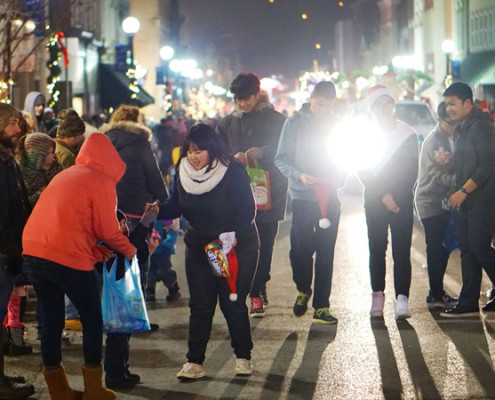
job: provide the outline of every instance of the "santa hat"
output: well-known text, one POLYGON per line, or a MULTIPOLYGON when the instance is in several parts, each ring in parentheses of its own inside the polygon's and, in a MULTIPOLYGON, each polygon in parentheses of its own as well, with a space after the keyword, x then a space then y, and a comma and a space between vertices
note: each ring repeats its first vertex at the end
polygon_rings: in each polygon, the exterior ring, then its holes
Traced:
POLYGON ((205 246, 205 251, 212 270, 215 276, 225 278, 231 290, 229 297, 230 301, 236 301, 238 297, 236 291, 236 285, 238 266, 238 262, 236 254, 233 248, 226 254, 223 250, 221 241, 215 240, 205 246))
POLYGON ((330 192, 330 187, 328 184, 318 183, 313 184, 313 188, 319 204, 322 217, 319 221, 319 227, 322 229, 327 229, 331 226, 331 222, 327 217, 327 208, 330 192))
POLYGON ((376 85, 374 86, 369 88, 367 94, 366 100, 368 105, 368 108, 371 109, 374 104, 379 97, 386 96, 391 98, 394 102, 396 101, 393 95, 392 94, 385 86, 381 85, 376 85))

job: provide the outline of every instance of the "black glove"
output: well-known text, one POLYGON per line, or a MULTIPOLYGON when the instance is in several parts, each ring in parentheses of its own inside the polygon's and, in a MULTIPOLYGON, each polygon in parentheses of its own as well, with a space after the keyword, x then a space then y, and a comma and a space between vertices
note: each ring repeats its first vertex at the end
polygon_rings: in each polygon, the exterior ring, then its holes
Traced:
POLYGON ((6 272, 10 275, 15 276, 21 272, 22 271, 23 257, 21 256, 11 256, 6 259, 6 263, 5 268, 6 272))

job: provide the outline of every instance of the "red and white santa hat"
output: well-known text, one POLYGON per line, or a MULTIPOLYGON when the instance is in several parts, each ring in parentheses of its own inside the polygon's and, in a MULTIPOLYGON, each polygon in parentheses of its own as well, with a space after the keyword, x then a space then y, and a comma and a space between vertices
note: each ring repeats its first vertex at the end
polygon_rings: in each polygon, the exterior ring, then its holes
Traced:
POLYGON ((330 193, 330 189, 329 185, 321 183, 316 183, 312 185, 318 201, 322 217, 319 221, 319 227, 322 229, 328 229, 331 225, 331 223, 327 216, 327 207, 330 193))
POLYGON ((371 109, 373 105, 378 98, 383 96, 387 96, 391 98, 395 103, 397 101, 396 100, 392 94, 385 86, 381 85, 377 85, 370 87, 367 92, 367 94, 366 101, 369 109, 371 109))

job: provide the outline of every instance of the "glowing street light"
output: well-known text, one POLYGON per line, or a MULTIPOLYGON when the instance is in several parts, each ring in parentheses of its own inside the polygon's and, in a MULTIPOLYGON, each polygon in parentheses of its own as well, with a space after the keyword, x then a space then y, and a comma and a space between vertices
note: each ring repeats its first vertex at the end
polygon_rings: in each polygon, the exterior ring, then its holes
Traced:
POLYGON ((305 13, 304 12, 301 16, 302 19, 305 20, 308 18, 307 14, 305 13))
POLYGON ((139 31, 140 27, 140 23, 138 19, 134 17, 128 17, 123 20, 122 24, 122 28, 124 32, 128 35, 128 43, 130 55, 130 65, 134 67, 133 46, 133 38, 135 34, 139 31))
POLYGON ((320 48, 321 50, 321 46, 320 43, 316 43, 315 46, 315 48, 319 50, 320 48))
POLYGON ((170 46, 162 46, 159 52, 160 58, 164 61, 168 61, 172 59, 174 55, 174 49, 170 46))

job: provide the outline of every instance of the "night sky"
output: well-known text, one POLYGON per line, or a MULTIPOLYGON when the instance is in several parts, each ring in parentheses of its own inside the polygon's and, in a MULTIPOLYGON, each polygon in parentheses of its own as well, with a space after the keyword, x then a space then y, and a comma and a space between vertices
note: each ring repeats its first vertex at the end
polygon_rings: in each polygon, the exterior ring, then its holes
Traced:
POLYGON ((239 52, 239 59, 243 70, 254 72, 262 76, 281 74, 290 79, 298 76, 300 72, 312 69, 313 59, 317 59, 321 66, 329 65, 333 46, 334 22, 349 14, 349 6, 352 0, 343 0, 344 6, 340 7, 337 0, 276 0, 272 3, 268 0, 180 0, 181 14, 186 18, 181 31, 183 45, 187 46, 187 54, 200 60, 205 48, 213 46, 220 48, 225 47, 226 43, 239 52), (301 17, 302 13, 306 13, 308 17, 305 21, 301 17), (320 51, 315 48, 316 42, 321 44, 320 51))

